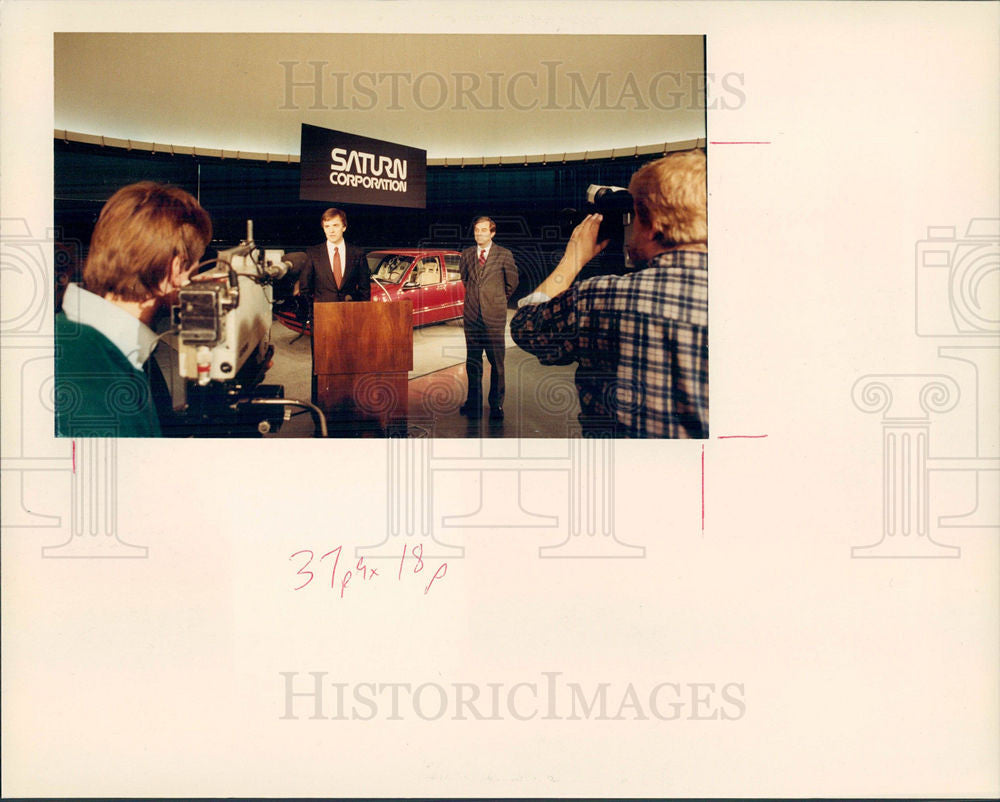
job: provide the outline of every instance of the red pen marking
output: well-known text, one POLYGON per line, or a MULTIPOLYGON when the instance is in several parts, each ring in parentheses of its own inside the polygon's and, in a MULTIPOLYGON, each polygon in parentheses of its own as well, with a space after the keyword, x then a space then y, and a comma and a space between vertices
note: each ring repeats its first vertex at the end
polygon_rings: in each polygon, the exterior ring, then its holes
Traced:
POLYGON ((290 555, 289 560, 291 560, 301 554, 309 554, 308 558, 304 565, 297 571, 297 575, 308 576, 308 577, 303 584, 295 588, 296 591, 305 587, 311 582, 314 577, 313 572, 306 570, 307 567, 311 562, 313 558, 313 552, 310 550, 300 550, 290 555))
POLYGON ((710 144, 717 145, 765 145, 772 143, 769 141, 711 141, 710 144))
MULTIPOLYGON (((332 556, 335 558, 332 565, 330 588, 335 591, 339 585, 339 598, 344 599, 349 583, 360 575, 362 583, 366 585, 380 575, 379 569, 367 563, 364 557, 359 557, 353 570, 346 569, 338 583, 337 572, 342 551, 342 546, 338 546, 321 555, 319 562, 332 556)), ((304 581, 293 590, 301 590, 310 584, 315 577, 315 573, 309 569, 316 555, 309 549, 302 549, 290 555, 288 560, 294 560, 302 555, 306 560, 298 569, 295 575, 303 577, 304 581)), ((424 546, 418 543, 410 552, 413 561, 412 574, 420 574, 424 569, 426 564, 423 558, 424 546)), ((444 579, 448 570, 448 563, 441 562, 423 590, 426 596, 437 581, 444 579)), ((408 547, 404 545, 396 578, 401 580, 407 554, 408 547)))
POLYGON ((442 563, 438 568, 434 575, 424 590, 424 595, 427 595, 433 584, 436 580, 445 576, 447 571, 447 563, 442 563))
POLYGON ((358 559, 355 569, 361 573, 363 580, 369 581, 378 575, 378 570, 364 563, 364 558, 362 557, 358 559))
POLYGON ((767 433, 762 435, 738 435, 722 436, 718 436, 718 439, 755 439, 764 438, 768 437, 767 433))
POLYGON ((702 445, 701 450, 701 529, 704 533, 705 509, 705 497, 704 466, 705 462, 704 449, 704 445, 702 445))
POLYGON ((75 460, 76 449, 75 438, 72 442, 72 470, 75 475, 76 469, 76 458, 75 460))
POLYGON ((331 588, 335 588, 335 577, 337 568, 341 554, 342 547, 339 546, 323 555, 320 559, 324 559, 332 554, 336 553, 337 555, 335 559, 333 569, 331 573, 331 588))

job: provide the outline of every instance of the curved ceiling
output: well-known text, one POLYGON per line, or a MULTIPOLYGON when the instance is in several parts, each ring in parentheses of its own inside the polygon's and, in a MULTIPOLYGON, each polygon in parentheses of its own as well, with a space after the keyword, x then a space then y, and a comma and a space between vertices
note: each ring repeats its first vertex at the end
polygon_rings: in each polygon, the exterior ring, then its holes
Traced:
POLYGON ((180 146, 298 155, 301 122, 423 148, 430 158, 466 158, 594 151, 704 138, 704 40, 702 36, 403 34, 197 34, 55 33, 54 38, 54 119, 55 129, 180 146))

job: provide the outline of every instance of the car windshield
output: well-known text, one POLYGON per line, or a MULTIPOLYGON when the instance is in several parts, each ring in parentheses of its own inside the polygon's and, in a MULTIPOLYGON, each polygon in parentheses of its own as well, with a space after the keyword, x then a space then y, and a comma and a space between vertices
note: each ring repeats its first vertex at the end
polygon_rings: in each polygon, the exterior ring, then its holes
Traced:
POLYGON ((403 256, 396 254, 376 254, 368 254, 369 266, 372 276, 380 281, 399 284, 413 260, 411 256, 403 256))

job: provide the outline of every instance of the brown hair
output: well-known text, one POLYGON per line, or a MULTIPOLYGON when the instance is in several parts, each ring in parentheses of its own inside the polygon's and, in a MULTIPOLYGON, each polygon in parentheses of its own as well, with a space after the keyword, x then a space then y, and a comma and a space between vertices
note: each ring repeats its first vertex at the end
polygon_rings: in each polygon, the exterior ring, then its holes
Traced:
POLYGON ((127 301, 143 301, 156 294, 163 280, 170 276, 173 259, 178 256, 185 267, 192 265, 201 257, 212 236, 211 219, 195 198, 179 188, 147 181, 127 186, 115 192, 103 207, 93 233, 88 256, 83 271, 84 284, 88 290, 102 296, 113 294, 127 301))
POLYGON ((340 217, 343 225, 346 229, 347 221, 346 213, 340 209, 336 208, 327 208, 324 212, 321 218, 321 223, 335 218, 340 217))
POLYGON ((486 216, 480 216, 473 221, 473 228, 481 222, 485 221, 489 223, 490 232, 495 235, 496 231, 496 224, 490 217, 486 216))
POLYGON ((629 190, 633 197, 637 215, 643 225, 654 230, 657 240, 667 246, 707 243, 707 163, 705 154, 701 149, 674 153, 645 165, 634 174, 630 182, 629 190))

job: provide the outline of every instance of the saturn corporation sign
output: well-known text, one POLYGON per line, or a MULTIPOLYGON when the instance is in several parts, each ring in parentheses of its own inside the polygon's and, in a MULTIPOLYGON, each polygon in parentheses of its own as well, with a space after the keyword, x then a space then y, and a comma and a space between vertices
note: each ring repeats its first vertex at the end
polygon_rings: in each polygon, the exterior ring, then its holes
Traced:
POLYGON ((426 151, 401 145, 310 125, 301 124, 301 170, 300 199, 324 201, 341 204, 359 204, 413 208, 425 208, 426 190, 426 151))

